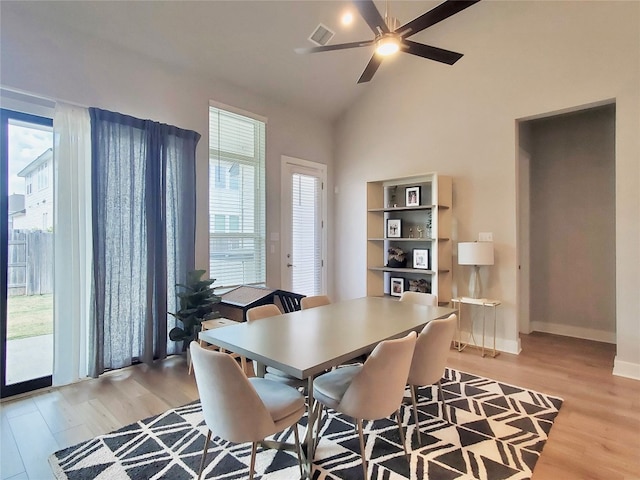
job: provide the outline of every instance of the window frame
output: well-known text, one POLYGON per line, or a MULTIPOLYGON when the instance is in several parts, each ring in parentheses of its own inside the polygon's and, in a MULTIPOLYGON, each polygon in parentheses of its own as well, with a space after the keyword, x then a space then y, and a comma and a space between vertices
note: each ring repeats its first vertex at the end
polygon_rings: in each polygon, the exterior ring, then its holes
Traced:
POLYGON ((215 102, 209 102, 209 176, 208 180, 210 189, 208 198, 209 204, 209 236, 208 240, 209 252, 209 266, 210 276, 220 282, 219 288, 231 288, 241 285, 266 285, 266 191, 265 187, 266 167, 266 119, 242 110, 215 102), (251 233, 244 233, 243 212, 225 212, 225 232, 219 232, 214 228, 216 216, 222 213, 211 209, 213 192, 210 190, 217 187, 232 192, 242 190, 242 174, 224 172, 224 179, 218 178, 221 168, 216 162, 236 164, 240 167, 249 167, 252 172, 252 184, 255 190, 251 207, 245 207, 247 217, 253 218, 253 228, 251 233), (254 122, 254 133, 253 152, 249 154, 225 151, 214 147, 211 137, 212 133, 212 111, 239 115, 254 122), (214 255, 211 249, 213 244, 222 245, 226 244, 229 251, 238 250, 245 240, 253 241, 253 262, 257 272, 254 278, 243 277, 241 283, 227 282, 213 269, 214 255), (231 231, 231 216, 239 216, 238 228, 231 231))

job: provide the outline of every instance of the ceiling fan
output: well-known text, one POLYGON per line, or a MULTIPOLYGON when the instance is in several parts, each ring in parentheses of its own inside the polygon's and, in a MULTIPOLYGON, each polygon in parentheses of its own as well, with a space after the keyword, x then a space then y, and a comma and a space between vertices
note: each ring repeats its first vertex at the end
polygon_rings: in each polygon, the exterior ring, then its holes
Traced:
POLYGON ((384 56, 400 51, 450 65, 459 60, 463 55, 455 52, 415 42, 407 38, 471 6, 481 0, 447 0, 424 14, 401 26, 397 27, 397 20, 389 16, 382 17, 372 0, 355 0, 354 3, 360 14, 376 36, 371 40, 307 48, 297 48, 295 52, 301 54, 314 53, 376 45, 376 50, 358 81, 358 83, 370 82, 383 60, 384 56))

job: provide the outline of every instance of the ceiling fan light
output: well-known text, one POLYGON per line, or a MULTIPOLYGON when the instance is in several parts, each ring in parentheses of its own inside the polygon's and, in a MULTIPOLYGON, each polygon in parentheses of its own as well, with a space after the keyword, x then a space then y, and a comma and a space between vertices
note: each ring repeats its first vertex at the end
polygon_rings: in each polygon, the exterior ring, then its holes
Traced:
POLYGON ((387 36, 389 37, 384 37, 378 40, 376 48, 376 52, 378 55, 385 56, 391 55, 395 53, 399 50, 400 44, 399 39, 391 36, 387 36))

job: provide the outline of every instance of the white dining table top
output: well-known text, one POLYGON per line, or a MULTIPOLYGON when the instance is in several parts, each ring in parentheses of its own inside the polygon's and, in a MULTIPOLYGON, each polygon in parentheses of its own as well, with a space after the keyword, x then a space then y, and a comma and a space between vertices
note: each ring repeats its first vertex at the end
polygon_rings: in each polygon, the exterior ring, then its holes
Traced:
POLYGON ((200 339, 283 371, 300 379, 304 379, 370 351, 381 341, 402 336, 413 330, 419 332, 429 321, 449 316, 457 310, 451 308, 426 306, 379 297, 363 297, 249 322, 204 331, 199 334, 200 339))

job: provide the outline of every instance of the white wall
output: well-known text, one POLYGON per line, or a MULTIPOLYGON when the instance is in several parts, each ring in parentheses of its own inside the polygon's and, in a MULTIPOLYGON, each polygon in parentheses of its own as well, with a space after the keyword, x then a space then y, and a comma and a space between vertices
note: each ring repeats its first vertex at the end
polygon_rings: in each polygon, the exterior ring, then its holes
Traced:
MULTIPOLYGON (((457 24, 452 38, 441 38, 437 25, 429 30, 428 43, 464 53, 464 57, 452 68, 405 54, 388 64, 384 63, 355 106, 346 113, 337 125, 335 220, 336 241, 335 272, 336 290, 343 299, 365 294, 365 181, 434 171, 454 177, 454 241, 474 240, 480 231, 493 231, 496 250, 496 266, 483 269, 486 296, 502 299, 498 345, 505 351, 518 352, 517 259, 517 120, 610 99, 616 100, 616 314, 617 347, 616 373, 640 378, 640 233, 640 29, 640 2, 486 2, 479 3, 449 20, 457 24)), ((466 294, 466 276, 459 267, 454 267, 454 280, 459 294, 466 294)))
POLYGON ((267 276, 268 284, 277 288, 280 284, 280 245, 269 241, 270 232, 280 232, 280 157, 284 154, 329 165, 330 172, 333 161, 333 133, 328 122, 310 117, 220 81, 204 78, 195 73, 176 69, 109 44, 72 32, 58 29, 55 25, 34 19, 18 17, 11 12, 3 11, 1 22, 2 41, 0 62, 2 66, 0 80, 2 86, 86 106, 97 107, 195 130, 203 135, 197 147, 197 222, 196 267, 208 269, 208 176, 208 103, 210 99, 267 117, 267 276), (275 253, 270 253, 270 243, 274 243, 275 253))

